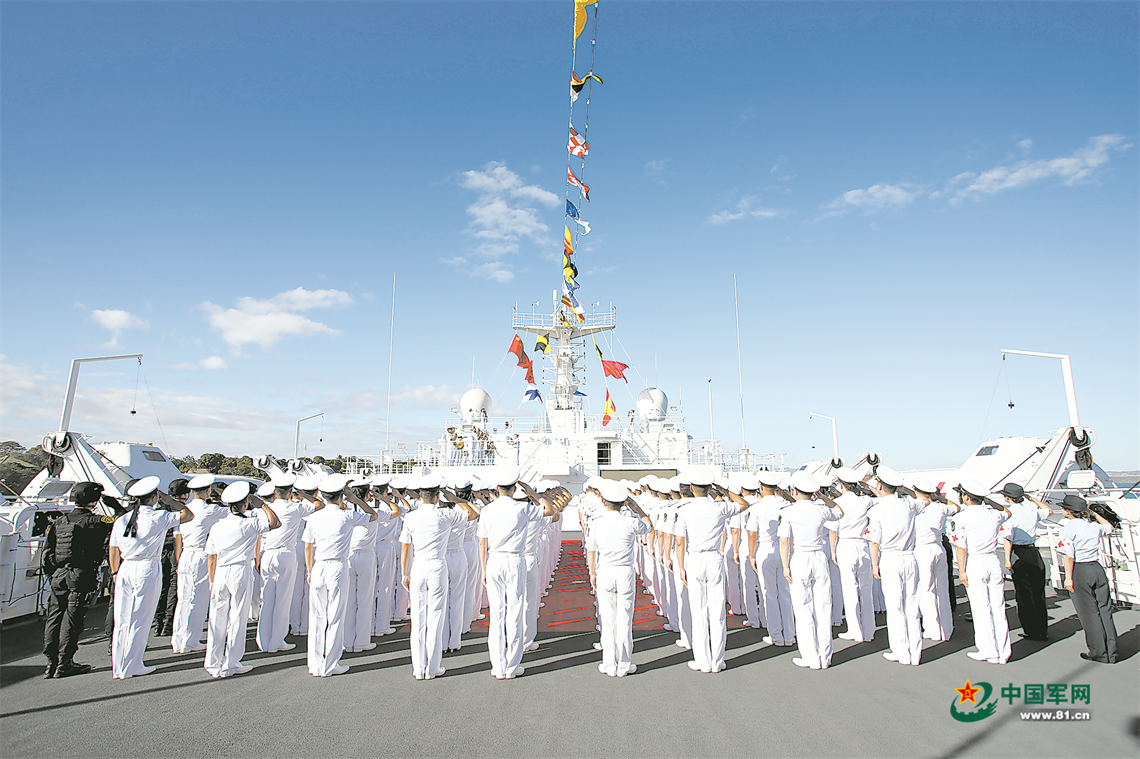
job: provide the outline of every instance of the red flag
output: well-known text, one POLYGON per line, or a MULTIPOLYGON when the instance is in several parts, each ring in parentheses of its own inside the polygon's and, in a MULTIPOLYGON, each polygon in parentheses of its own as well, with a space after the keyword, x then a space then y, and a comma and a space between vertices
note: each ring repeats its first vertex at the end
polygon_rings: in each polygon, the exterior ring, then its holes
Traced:
POLYGON ((576 132, 571 125, 569 129, 570 134, 567 147, 570 154, 581 157, 587 156, 589 149, 589 143, 576 132))
POLYGON ((529 357, 527 356, 522 342, 518 335, 516 334, 508 352, 515 354, 518 360, 517 367, 528 367, 531 363, 529 357))
POLYGON ((616 414, 616 407, 611 398, 607 387, 606 398, 603 416, 603 426, 606 426, 611 420, 613 415, 616 414))
POLYGON ((628 379, 624 377, 623 371, 630 368, 622 362, 602 360, 604 375, 622 379, 628 383, 628 379))
MULTIPOLYGON (((532 385, 536 385, 533 372, 533 364, 528 358, 525 364, 526 372, 526 380, 527 384, 532 385)), ((520 366, 524 366, 522 363, 520 366)))
POLYGON ((579 180, 568 166, 567 169, 567 179, 568 183, 581 189, 584 193, 586 201, 589 202, 589 197, 590 187, 584 184, 579 180))

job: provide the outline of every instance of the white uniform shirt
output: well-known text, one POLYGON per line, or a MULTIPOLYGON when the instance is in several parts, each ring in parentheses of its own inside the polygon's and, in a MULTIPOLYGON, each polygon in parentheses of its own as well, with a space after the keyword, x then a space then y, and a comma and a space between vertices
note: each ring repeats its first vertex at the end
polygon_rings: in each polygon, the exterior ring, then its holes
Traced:
POLYGON ((121 560, 146 559, 156 559, 160 558, 167 531, 179 525, 181 517, 180 512, 171 512, 140 505, 138 510, 137 529, 137 536, 132 538, 124 535, 131 515, 129 512, 118 518, 113 526, 110 545, 119 548, 121 560))
POLYGON ((953 517, 954 530, 950 540, 956 547, 963 548, 970 554, 993 554, 999 545, 999 531, 1007 519, 1006 513, 992 508, 986 505, 967 505, 953 517))
POLYGON ((350 553, 359 551, 366 552, 374 551, 379 530, 379 519, 354 527, 352 533, 350 540, 350 553))
POLYGON ((534 556, 538 554, 541 534, 546 527, 552 523, 552 517, 544 517, 530 521, 527 528, 526 547, 523 549, 525 554, 534 556))
POLYGON ((839 510, 827 506, 820 500, 801 500, 789 505, 780 512, 780 522, 777 532, 780 538, 791 538, 793 552, 830 551, 827 522, 839 519, 841 515, 839 510))
POLYGON ((528 523, 543 517, 543 509, 526 501, 519 501, 507 496, 500 496, 482 509, 477 535, 481 539, 487 539, 487 552, 507 552, 521 554, 525 551, 528 523))
POLYGON ((1003 527, 1009 531, 1009 538, 1014 545, 1033 545, 1036 541, 1040 524, 1051 514, 1050 510, 1036 507, 1032 502, 1026 500, 1021 503, 1008 505, 1011 515, 1003 527))
POLYGON ((314 561, 348 558, 353 527, 365 524, 371 518, 367 513, 343 509, 333 503, 305 518, 305 526, 303 534, 303 543, 314 545, 314 561))
POLYGON ((924 505, 916 498, 894 495, 875 499, 874 505, 868 513, 868 525, 866 529, 866 539, 870 542, 878 544, 882 552, 906 552, 913 551, 915 544, 915 518, 924 505))
POLYGON ((372 504, 377 511, 378 517, 375 523, 377 527, 376 543, 382 543, 397 542, 402 529, 403 514, 393 517, 391 513, 391 507, 386 503, 378 501, 372 504))
POLYGON ((211 528, 214 524, 231 513, 228 508, 215 504, 211 504, 199 499, 193 499, 187 503, 187 508, 193 513, 194 518, 184 524, 180 524, 175 527, 175 534, 181 535, 182 550, 204 550, 206 541, 211 528))
POLYGON ((399 541, 404 544, 411 544, 417 560, 432 561, 443 561, 448 550, 453 529, 461 526, 468 518, 467 512, 460 507, 444 508, 431 504, 423 504, 420 508, 405 517, 399 541))
POLYGON ((707 497, 691 499, 677 510, 676 534, 686 539, 686 552, 693 553, 719 550, 721 537, 724 532, 726 522, 740 511, 740 507, 734 502, 728 501, 719 502, 707 497))
POLYGON ((956 511, 956 506, 949 504, 942 504, 931 500, 915 518, 915 546, 934 545, 941 545, 945 518, 954 515, 956 511))
POLYGON ((243 518, 232 513, 215 523, 206 542, 205 550, 208 555, 217 555, 217 567, 253 562, 255 545, 258 535, 270 532, 270 519, 260 508, 243 518))
POLYGON ((837 531, 839 539, 865 539, 865 534, 868 523, 868 513, 874 505, 874 499, 868 496, 861 496, 849 492, 845 492, 834 500, 843 509, 843 515, 839 520, 830 522, 827 529, 837 531))
POLYGON ((286 501, 278 498, 269 504, 281 522, 281 526, 270 532, 261 540, 261 552, 280 549, 291 549, 295 547, 305 524, 304 518, 314 513, 316 507, 308 501, 300 500, 286 501))
POLYGON ((587 541, 587 550, 596 552, 596 567, 634 567, 637 536, 647 534, 651 529, 638 517, 629 517, 617 512, 607 511, 607 513, 599 516, 596 520, 587 541))
POLYGON ((1102 537, 1110 534, 1112 527, 1096 522, 1091 522, 1084 519, 1070 519, 1065 522, 1060 529, 1057 550, 1064 555, 1072 557, 1076 563, 1099 561, 1100 543, 1102 537))
POLYGON ((789 504, 783 497, 775 495, 769 495, 761 498, 747 510, 747 531, 757 533, 757 546, 775 543, 780 522, 780 516, 784 508, 789 504))

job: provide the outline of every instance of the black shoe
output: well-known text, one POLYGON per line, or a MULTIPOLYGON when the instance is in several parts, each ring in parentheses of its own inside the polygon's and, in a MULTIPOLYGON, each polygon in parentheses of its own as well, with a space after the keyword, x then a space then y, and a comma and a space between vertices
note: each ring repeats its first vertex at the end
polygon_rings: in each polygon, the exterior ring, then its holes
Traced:
POLYGON ((1025 633, 1020 633, 1020 637, 1027 640, 1038 642, 1046 642, 1049 640, 1047 636, 1032 636, 1025 633))
POLYGON ((65 662, 59 666, 55 674, 55 678, 61 678, 88 673, 93 669, 92 665, 86 664, 80 664, 72 662, 65 662))
POLYGON ((49 660, 48 666, 45 670, 43 677, 45 679, 51 679, 55 677, 57 671, 58 665, 57 661, 49 660))

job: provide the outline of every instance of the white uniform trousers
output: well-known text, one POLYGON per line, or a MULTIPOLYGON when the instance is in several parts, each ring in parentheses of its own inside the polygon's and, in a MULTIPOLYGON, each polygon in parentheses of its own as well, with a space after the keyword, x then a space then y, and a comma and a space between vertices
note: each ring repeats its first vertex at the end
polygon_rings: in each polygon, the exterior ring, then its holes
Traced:
MULTIPOLYGON (((395 586, 395 598, 393 612, 393 621, 400 621, 410 619, 410 591, 404 588, 402 582, 397 582, 395 586)), ((414 549, 410 549, 412 557, 414 555, 414 549)))
POLYGON ((254 571, 252 561, 216 567, 210 601, 205 668, 214 678, 226 677, 235 673, 241 665, 246 646, 246 631, 254 589, 254 571))
POLYGON ((442 637, 443 650, 461 650, 461 636, 465 625, 468 593, 467 574, 467 558, 462 548, 447 552, 445 558, 447 569, 447 578, 446 594, 447 598, 445 618, 442 637))
MULTIPOLYGON (((692 597, 690 590, 692 581, 690 572, 688 580, 690 585, 685 585, 680 578, 680 567, 678 562, 674 560, 672 573, 674 595, 673 600, 675 608, 677 626, 676 627, 680 634, 679 641, 684 648, 692 648, 693 613, 691 602, 692 597)), ((719 553, 709 555, 719 556, 719 553)))
POLYGON ((210 602, 210 597, 207 556, 203 551, 184 548, 181 553, 177 569, 177 602, 172 630, 171 644, 173 651, 199 650, 203 647, 201 636, 205 624, 210 602))
POLYGON ((879 579, 873 579, 872 584, 872 594, 874 611, 877 613, 886 611, 886 605, 882 589, 881 582, 879 579))
POLYGON ((399 550, 398 544, 394 541, 377 541, 375 548, 375 553, 377 564, 377 576, 375 590, 375 608, 373 626, 373 635, 382 635, 396 632, 393 627, 395 594, 397 579, 397 569, 399 550))
POLYGON ((296 552, 298 569, 294 586, 293 599, 290 608, 290 627, 293 635, 307 635, 310 615, 309 601, 311 587, 309 583, 303 543, 299 543, 296 552))
POLYGON ((829 557, 822 551, 808 551, 798 550, 793 553, 790 562, 792 580, 789 588, 792 602, 796 634, 800 656, 813 670, 825 668, 830 664, 832 653, 831 618, 832 610, 830 564, 829 557))
POLYGON ((1004 597, 1004 579, 1002 563, 996 554, 968 554, 967 561, 967 595, 970 602, 975 632, 975 645, 986 660, 994 660, 1003 664, 1007 662, 1011 653, 1011 643, 1004 597))
POLYGON ((676 591, 677 583, 675 572, 672 567, 666 567, 663 560, 658 564, 661 581, 662 594, 661 601, 670 627, 677 632, 681 630, 678 595, 676 591))
POLYGON ((487 561, 487 591, 489 599, 489 624, 488 643, 492 672, 496 676, 513 675, 521 663, 525 630, 525 596, 526 574, 524 555, 504 552, 490 552, 487 561))
POLYGON ((440 674, 448 587, 448 567, 446 561, 422 559, 413 563, 410 577, 411 625, 410 641, 414 676, 419 680, 428 675, 440 674))
POLYGON ((307 655, 308 671, 315 676, 326 677, 334 674, 343 653, 344 618, 348 602, 349 567, 346 559, 318 561, 314 563, 309 592, 308 650, 307 655))
POLYGON ((741 589, 743 596, 743 610, 746 616, 747 623, 754 628, 761 626, 760 610, 758 604, 758 580, 757 575, 746 555, 746 550, 738 554, 742 561, 739 565, 739 569, 741 580, 741 589))
POLYGON ((262 606, 257 628, 256 639, 259 650, 269 652, 282 650, 286 644, 285 637, 288 633, 298 567, 296 551, 290 547, 262 552, 260 562, 260 573, 263 581, 262 590, 262 606))
POLYGON ((732 548, 730 539, 726 539, 726 543, 723 556, 723 565, 726 577, 725 590, 731 613, 735 615, 743 614, 743 601, 742 597, 739 567, 735 553, 732 548))
POLYGON ((922 619, 923 637, 938 641, 949 640, 953 631, 953 610, 950 602, 946 552, 941 544, 929 544, 915 546, 915 558, 918 563, 919 577, 919 606, 922 619))
POLYGON ((778 548, 772 542, 761 542, 757 544, 756 555, 761 602, 763 606, 764 625, 774 645, 788 645, 795 637, 792 604, 789 586, 783 575, 782 562, 778 548))
POLYGON ((530 646, 534 643, 537 632, 537 623, 539 615, 539 605, 541 601, 541 569, 537 557, 531 554, 525 554, 526 576, 525 604, 526 608, 524 640, 524 648, 530 646))
POLYGON ((371 643, 371 638, 374 626, 375 600, 375 587, 377 576, 377 562, 374 550, 361 550, 352 552, 349 557, 348 588, 348 601, 345 615, 344 634, 344 647, 350 650, 362 650, 371 643))
POLYGON ((702 671, 716 672, 724 668, 727 628, 725 616, 725 577, 723 560, 718 551, 704 552, 689 552, 686 556, 686 572, 689 585, 689 594, 692 618, 691 644, 695 662, 702 671))
POLYGON ((879 567, 887 613, 888 640, 891 653, 903 664, 918 665, 921 657, 922 641, 918 602, 918 565, 912 552, 896 551, 884 551, 880 557, 879 567))
POLYGON ((479 546, 477 540, 470 540, 463 543, 467 569, 464 620, 462 632, 470 632, 472 622, 479 616, 480 602, 482 594, 482 571, 479 553, 479 546))
POLYGON ((841 575, 838 565, 834 562, 829 560, 829 571, 831 578, 832 602, 832 615, 831 622, 832 626, 837 626, 841 624, 843 620, 843 599, 841 575))
POLYGON ((132 676, 146 674, 154 670, 144 664, 143 658, 161 591, 162 572, 158 558, 122 561, 115 583, 115 623, 112 652, 112 678, 124 679, 132 676))
POLYGON ((875 623, 872 592, 873 571, 867 541, 861 538, 842 538, 837 542, 836 553, 840 575, 844 615, 847 622, 847 633, 851 635, 856 642, 863 642, 873 639, 875 632, 875 623))
POLYGON ((632 664, 633 639, 632 628, 634 612, 636 581, 633 567, 601 565, 597 569, 597 601, 601 626, 602 663, 600 670, 611 676, 623 676, 630 671, 632 664))

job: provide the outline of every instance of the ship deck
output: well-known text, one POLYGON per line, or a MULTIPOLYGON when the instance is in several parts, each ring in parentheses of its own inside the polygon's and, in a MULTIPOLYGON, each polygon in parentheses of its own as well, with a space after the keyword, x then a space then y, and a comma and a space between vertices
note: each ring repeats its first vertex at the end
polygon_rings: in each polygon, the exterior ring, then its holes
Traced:
POLYGON ((639 585, 635 631, 635 673, 619 680, 598 673, 593 611, 579 543, 569 539, 541 616, 540 649, 523 657, 527 674, 510 682, 490 678, 485 625, 465 637, 463 651, 445 656, 446 675, 431 681, 412 680, 407 624, 369 652, 344 656, 353 669, 343 676, 319 680, 306 674, 304 638, 289 653, 257 653, 251 624, 245 662, 256 668, 247 675, 215 682, 202 670, 202 654, 173 655, 167 638, 152 637, 146 659, 158 672, 125 681, 111 681, 101 603, 90 611, 78 660, 96 665, 94 673, 62 680, 42 681, 41 621, 35 617, 4 626, 0 665, 0 750, 4 757, 374 757, 378 756, 661 757, 792 756, 819 757, 1136 757, 1140 726, 1136 665, 1140 639, 1140 610, 1119 610, 1114 616, 1121 643, 1121 662, 1112 666, 1082 661, 1083 637, 1067 594, 1050 594, 1050 642, 1021 641, 1009 586, 1008 613, 1015 640, 1012 660, 1005 667, 978 663, 964 655, 974 640, 964 597, 959 598, 952 640, 927 647, 920 667, 904 667, 882 659, 887 637, 882 614, 874 642, 857 645, 837 638, 832 667, 822 672, 793 667, 794 649, 763 645, 763 631, 743 627, 739 617, 730 617, 726 671, 713 675, 694 673, 685 666, 692 654, 677 647, 639 585), (970 725, 953 720, 948 709, 966 680, 991 682, 996 693, 1007 684, 1089 684, 1091 722, 1043 723, 1020 720, 1021 703, 1001 701, 994 716, 970 725))

